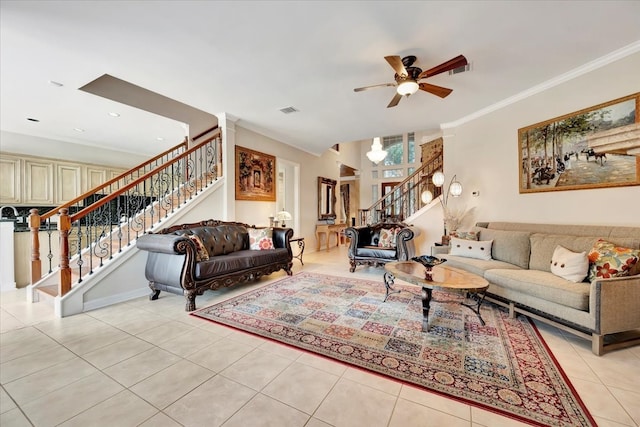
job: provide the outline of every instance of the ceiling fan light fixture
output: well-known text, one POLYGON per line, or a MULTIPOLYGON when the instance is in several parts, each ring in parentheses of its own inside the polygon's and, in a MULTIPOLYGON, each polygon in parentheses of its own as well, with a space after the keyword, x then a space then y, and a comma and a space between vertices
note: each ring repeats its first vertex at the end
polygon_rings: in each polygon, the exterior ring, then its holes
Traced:
POLYGON ((397 93, 403 96, 406 96, 414 94, 419 88, 419 86, 417 82, 413 80, 406 80, 402 82, 397 86, 397 93))

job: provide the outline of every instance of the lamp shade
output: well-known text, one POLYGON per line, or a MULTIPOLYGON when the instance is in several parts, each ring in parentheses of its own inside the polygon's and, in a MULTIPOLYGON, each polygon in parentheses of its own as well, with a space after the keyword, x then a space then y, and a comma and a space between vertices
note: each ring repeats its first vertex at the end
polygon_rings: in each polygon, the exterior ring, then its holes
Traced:
POLYGON ((427 204, 431 202, 433 199, 433 195, 431 191, 427 190, 426 190, 422 192, 421 197, 421 201, 424 203, 422 204, 427 204))
POLYGON ((444 184, 445 180, 445 176, 443 172, 439 171, 435 173, 434 173, 432 177, 432 181, 435 186, 440 187, 444 184))
POLYGON ((291 220, 292 218, 291 214, 288 212, 283 210, 276 213, 276 218, 280 221, 291 220))
POLYGON ((462 194, 463 190, 462 184, 458 181, 453 181, 450 185, 449 189, 449 193, 454 197, 458 197, 462 194))
POLYGON ((412 80, 407 80, 400 83, 397 88, 397 93, 404 96, 407 95, 411 95, 415 93, 419 88, 419 86, 417 82, 412 80))
POLYGON ((382 145, 379 137, 374 137, 372 145, 370 151, 366 153, 368 159, 375 164, 377 164, 384 159, 387 155, 387 151, 382 149, 382 145))

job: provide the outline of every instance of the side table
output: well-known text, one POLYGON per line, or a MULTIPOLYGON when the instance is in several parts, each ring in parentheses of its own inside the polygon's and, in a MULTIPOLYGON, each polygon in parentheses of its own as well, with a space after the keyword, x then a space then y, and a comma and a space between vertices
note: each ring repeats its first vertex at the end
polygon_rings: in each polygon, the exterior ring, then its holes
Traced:
POLYGON ((294 237, 290 239, 290 242, 297 242, 299 248, 299 252, 297 255, 293 255, 293 257, 299 259, 299 260, 303 266, 304 264, 302 258, 305 246, 304 237, 294 237))

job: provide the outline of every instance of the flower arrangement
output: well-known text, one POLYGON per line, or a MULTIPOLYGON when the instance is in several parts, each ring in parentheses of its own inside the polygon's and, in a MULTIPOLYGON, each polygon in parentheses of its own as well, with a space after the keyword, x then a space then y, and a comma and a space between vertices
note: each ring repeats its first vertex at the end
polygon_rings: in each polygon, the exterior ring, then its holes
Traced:
POLYGON ((469 209, 463 208, 452 208, 448 206, 443 205, 444 218, 445 230, 445 235, 449 232, 457 230, 461 224, 463 220, 474 208, 469 209))

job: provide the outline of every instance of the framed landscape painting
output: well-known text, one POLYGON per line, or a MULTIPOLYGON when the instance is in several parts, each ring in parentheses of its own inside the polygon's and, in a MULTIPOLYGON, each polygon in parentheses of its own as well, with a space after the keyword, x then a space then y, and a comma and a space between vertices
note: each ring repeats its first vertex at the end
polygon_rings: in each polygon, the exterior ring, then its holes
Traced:
POLYGON ((235 199, 240 200, 263 201, 276 201, 276 196, 275 169, 276 171, 275 157, 270 155, 242 147, 236 145, 235 150, 236 184, 235 199))
POLYGON ((583 189, 624 186, 640 185, 640 92, 631 95, 523 128, 518 129, 520 193, 583 189))

